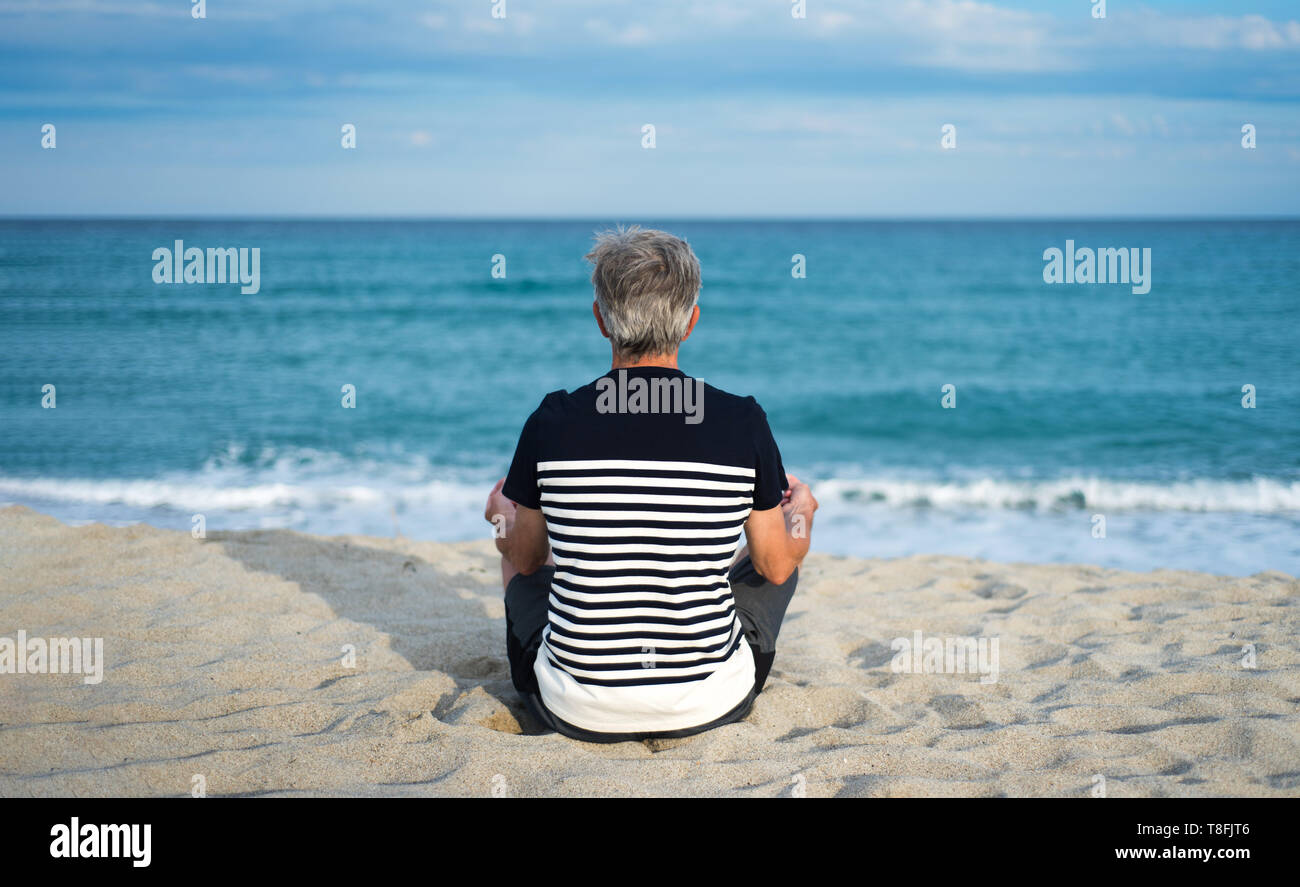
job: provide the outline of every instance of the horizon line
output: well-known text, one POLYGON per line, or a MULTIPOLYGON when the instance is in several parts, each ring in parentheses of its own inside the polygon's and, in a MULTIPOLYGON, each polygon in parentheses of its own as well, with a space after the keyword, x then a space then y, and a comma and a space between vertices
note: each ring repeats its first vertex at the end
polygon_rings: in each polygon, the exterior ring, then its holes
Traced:
MULTIPOLYGON (((842 222, 857 223, 955 223, 1076 222, 1281 222, 1300 221, 1300 214, 1250 215, 1242 214, 1198 215, 1020 215, 884 216, 817 215, 797 216, 664 215, 645 214, 638 217, 648 221, 726 223, 842 222)), ((316 215, 266 214, 231 215, 225 214, 67 214, 23 215, 0 213, 0 222, 98 221, 169 222, 391 222, 482 223, 563 223, 602 222, 609 216, 589 215, 448 215, 320 214, 316 215)))

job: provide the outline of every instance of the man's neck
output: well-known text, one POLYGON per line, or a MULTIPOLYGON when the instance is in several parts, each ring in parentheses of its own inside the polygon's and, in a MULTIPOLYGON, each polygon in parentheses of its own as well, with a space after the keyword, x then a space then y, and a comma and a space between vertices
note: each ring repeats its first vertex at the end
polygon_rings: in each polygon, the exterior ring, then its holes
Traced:
POLYGON ((623 359, 617 354, 613 354, 612 365, 613 370, 641 367, 657 367, 673 369, 678 369, 677 352, 663 355, 647 355, 631 360, 623 359))

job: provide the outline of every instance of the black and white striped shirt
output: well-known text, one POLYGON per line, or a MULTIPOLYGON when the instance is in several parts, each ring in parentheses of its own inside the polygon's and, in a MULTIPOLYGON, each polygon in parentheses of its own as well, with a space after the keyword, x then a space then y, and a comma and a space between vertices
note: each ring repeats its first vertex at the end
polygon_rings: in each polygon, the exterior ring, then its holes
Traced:
POLYGON ((682 385, 696 384, 678 371, 658 366, 615 371, 572 393, 558 391, 547 396, 525 424, 503 492, 517 503, 543 511, 556 566, 549 601, 549 620, 534 668, 544 704, 559 718, 585 730, 614 733, 671 731, 703 725, 729 712, 746 698, 754 683, 753 659, 739 625, 727 576, 750 510, 776 507, 781 499, 786 474, 763 412, 757 403, 700 383, 699 421, 691 424, 681 412, 601 412, 599 399, 617 373, 625 390, 629 380, 680 379, 682 385))

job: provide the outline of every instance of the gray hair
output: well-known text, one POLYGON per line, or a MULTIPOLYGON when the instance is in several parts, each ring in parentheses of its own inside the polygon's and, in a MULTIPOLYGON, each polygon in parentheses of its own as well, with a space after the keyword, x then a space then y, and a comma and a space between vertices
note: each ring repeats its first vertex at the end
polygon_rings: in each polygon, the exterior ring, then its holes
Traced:
POLYGON ((598 232, 594 248, 584 257, 595 265, 591 278, 600 314, 616 352, 625 359, 676 352, 685 334, 700 291, 701 275, 698 259, 685 241, 660 230, 645 230, 635 226, 598 232))

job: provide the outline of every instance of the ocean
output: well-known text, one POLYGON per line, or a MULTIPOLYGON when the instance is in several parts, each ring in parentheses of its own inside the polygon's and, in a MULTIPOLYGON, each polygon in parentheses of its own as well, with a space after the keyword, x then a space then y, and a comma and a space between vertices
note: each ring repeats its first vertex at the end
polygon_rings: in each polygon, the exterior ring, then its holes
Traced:
MULTIPOLYGON (((703 264, 702 320, 680 354, 682 371, 763 404, 789 470, 811 483, 820 502, 813 549, 854 556, 963 555, 1002 561, 1086 563, 1130 569, 1187 568, 1240 576, 1268 569, 1300 574, 1300 221, 743 222, 638 220, 688 238, 703 264), (1044 250, 1150 249, 1149 288, 1117 283, 1044 283, 1044 250), (798 254, 807 276, 792 276, 798 254)), ((600 221, 0 221, 0 503, 21 503, 69 522, 133 523, 189 530, 200 513, 208 530, 266 528, 448 540, 490 537, 481 509, 490 485, 505 472, 521 424, 547 391, 584 385, 609 368, 609 352, 592 319, 587 250, 600 221), (245 293, 237 283, 154 283, 155 249, 257 247, 260 287, 245 293), (353 386, 355 408, 343 408, 344 386, 353 386)))

